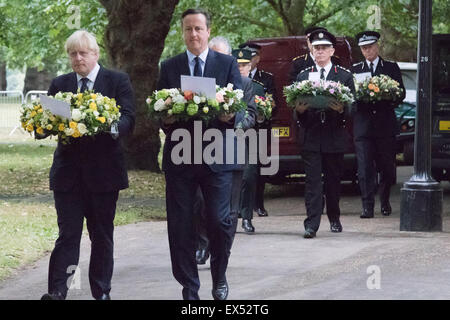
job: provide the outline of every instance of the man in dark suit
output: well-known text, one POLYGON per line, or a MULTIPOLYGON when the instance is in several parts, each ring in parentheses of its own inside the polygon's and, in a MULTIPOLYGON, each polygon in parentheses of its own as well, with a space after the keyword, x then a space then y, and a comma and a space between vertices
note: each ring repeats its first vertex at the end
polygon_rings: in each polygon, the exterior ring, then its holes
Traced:
MULTIPOLYGON (((326 109, 313 109, 307 104, 299 103, 294 112, 294 118, 304 130, 304 139, 302 149, 302 158, 304 162, 306 178, 305 189, 305 201, 307 216, 304 222, 305 231, 304 238, 314 238, 319 228, 323 207, 323 194, 325 194, 326 211, 330 224, 331 232, 342 232, 339 203, 340 193, 340 183, 343 172, 344 153, 347 148, 348 134, 345 128, 345 111, 349 114, 350 110, 338 102, 334 102, 326 109), (324 177, 322 186, 322 172, 324 177)), ((352 74, 347 70, 331 62, 331 57, 334 53, 335 37, 329 32, 322 30, 316 30, 310 36, 316 65, 301 71, 296 81, 308 80, 310 72, 320 72, 320 79, 339 82, 355 91, 352 74)))
MULTIPOLYGON (((309 38, 311 33, 318 30, 328 31, 325 27, 313 26, 305 30, 306 39, 308 48, 308 52, 302 55, 293 58, 291 68, 289 72, 289 83, 296 81, 298 74, 303 70, 307 68, 315 65, 314 57, 312 53, 312 46, 309 38)), ((339 65, 340 63, 339 59, 335 56, 331 56, 331 63, 339 65)))
MULTIPOLYGON (((178 282, 183 286, 182 294, 184 299, 199 299, 198 292, 200 285, 195 255, 196 249, 196 238, 193 220, 194 214, 193 210, 196 192, 200 186, 204 198, 206 214, 208 238, 210 242, 211 260, 211 270, 213 286, 212 293, 214 299, 225 300, 228 295, 228 286, 226 278, 226 272, 233 234, 232 223, 230 216, 230 203, 232 179, 232 172, 237 166, 236 164, 218 163, 207 164, 202 160, 200 164, 195 162, 175 164, 172 158, 172 150, 177 143, 171 140, 172 134, 177 129, 185 129, 195 141, 194 129, 198 124, 192 122, 176 122, 170 117, 163 122, 163 128, 166 133, 166 137, 163 154, 163 168, 166 178, 166 195, 168 232, 173 274, 178 282)), ((201 76, 215 78, 217 85, 224 87, 229 83, 234 84, 234 88, 241 89, 242 84, 236 60, 232 57, 218 53, 208 48, 208 40, 210 33, 210 16, 206 11, 199 9, 188 9, 182 15, 182 29, 187 51, 165 61, 161 65, 157 89, 170 88, 180 88, 180 75, 201 76)), ((209 123, 208 127, 218 129, 223 133, 224 139, 223 145, 226 146, 226 129, 233 129, 237 119, 232 115, 225 115, 209 123)))
POLYGON ((360 218, 374 218, 374 199, 377 188, 377 169, 380 174, 380 182, 378 188, 381 206, 381 213, 386 216, 390 215, 392 210, 389 200, 391 186, 395 184, 396 176, 395 152, 396 137, 398 127, 394 109, 405 99, 405 91, 399 67, 395 62, 386 61, 379 56, 379 50, 378 41, 380 34, 374 31, 365 31, 356 35, 356 39, 366 60, 352 65, 352 72, 356 74, 363 73, 373 76, 384 74, 399 82, 403 92, 402 96, 396 101, 384 101, 366 104, 359 101, 353 117, 354 140, 358 166, 358 178, 361 191, 363 211, 360 218))
MULTIPOLYGON (((65 299, 68 289, 68 279, 79 260, 80 243, 83 227, 83 221, 86 217, 91 244, 91 258, 89 268, 89 278, 92 294, 95 299, 110 300, 111 281, 113 270, 113 223, 119 191, 128 187, 128 179, 122 150, 117 135, 101 133, 93 137, 85 137, 74 139, 68 144, 58 143, 50 173, 50 188, 54 193, 55 205, 58 219, 59 235, 51 255, 49 266, 48 291, 41 299, 65 299)), ((72 92, 92 90, 110 98, 115 98, 120 107, 121 117, 116 127, 120 138, 132 133, 135 121, 134 95, 129 78, 126 74, 105 69, 98 64, 99 50, 95 37, 86 31, 76 31, 66 41, 66 49, 74 72, 57 77, 52 82, 47 94, 54 95, 58 92, 72 92)))

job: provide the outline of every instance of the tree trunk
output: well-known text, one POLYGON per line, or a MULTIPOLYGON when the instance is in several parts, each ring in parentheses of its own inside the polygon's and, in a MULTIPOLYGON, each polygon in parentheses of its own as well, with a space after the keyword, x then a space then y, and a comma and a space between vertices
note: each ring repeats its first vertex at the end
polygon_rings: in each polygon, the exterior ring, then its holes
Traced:
POLYGON ((27 68, 24 83, 24 94, 31 90, 48 90, 52 80, 56 75, 46 70, 38 71, 38 68, 27 68))
POLYGON ((306 5, 307 0, 281 0, 277 1, 273 0, 266 0, 272 7, 282 19, 285 30, 285 35, 303 35, 304 31, 304 17, 306 5))
POLYGON ((171 19, 175 8, 180 0, 155 0, 151 1, 139 0, 98 0, 106 8, 108 16, 108 23, 105 34, 105 44, 111 64, 116 68, 129 74, 134 90, 136 98, 136 125, 133 135, 126 139, 124 146, 128 169, 142 169, 159 172, 158 156, 161 145, 158 124, 150 120, 147 116, 145 100, 155 88, 159 72, 158 65, 160 57, 164 48, 164 42, 170 28, 171 19))
POLYGON ((7 87, 6 69, 6 63, 2 62, 0 62, 0 91, 5 91, 7 87))

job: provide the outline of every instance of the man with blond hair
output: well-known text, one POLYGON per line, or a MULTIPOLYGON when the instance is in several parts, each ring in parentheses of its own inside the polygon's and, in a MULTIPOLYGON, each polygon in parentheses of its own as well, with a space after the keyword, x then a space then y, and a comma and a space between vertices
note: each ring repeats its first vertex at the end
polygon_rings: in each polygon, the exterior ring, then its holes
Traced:
POLYGON ((89 269, 89 279, 92 296, 98 300, 110 300, 111 281, 113 270, 113 233, 115 212, 119 191, 128 187, 128 180, 123 153, 119 142, 121 138, 131 133, 135 122, 135 114, 134 95, 128 75, 106 69, 98 64, 99 48, 95 37, 87 31, 80 30, 73 33, 66 42, 65 48, 74 72, 57 77, 52 82, 47 94, 54 95, 59 92, 82 92, 90 90, 116 100, 120 108, 121 115, 119 121, 112 125, 111 133, 100 133, 94 137, 90 136, 74 139, 68 145, 58 142, 50 172, 50 189, 53 190, 59 230, 59 235, 49 261, 48 292, 42 296, 42 300, 61 300, 66 299, 70 279, 78 264, 84 218, 86 218, 91 244, 91 255, 89 269))

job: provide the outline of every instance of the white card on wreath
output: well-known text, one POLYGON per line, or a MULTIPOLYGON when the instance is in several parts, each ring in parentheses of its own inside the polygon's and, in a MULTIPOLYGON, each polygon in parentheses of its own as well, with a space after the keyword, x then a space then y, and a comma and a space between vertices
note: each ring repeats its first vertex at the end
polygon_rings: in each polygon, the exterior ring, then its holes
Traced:
POLYGON ((189 76, 181 75, 181 90, 184 91, 188 90, 201 95, 205 95, 207 98, 212 99, 216 98, 216 78, 201 77, 189 76))
POLYGON ((46 95, 40 94, 39 96, 40 102, 43 107, 44 108, 48 110, 54 115, 60 116, 67 119, 71 120, 71 115, 70 104, 64 101, 63 101, 48 97, 46 95))
POLYGON ((361 83, 365 81, 365 80, 369 78, 369 80, 372 76, 370 72, 367 72, 363 73, 358 73, 354 74, 356 79, 356 82, 361 83))
POLYGON ((311 81, 320 81, 320 73, 318 72, 310 72, 309 75, 308 80, 311 81))

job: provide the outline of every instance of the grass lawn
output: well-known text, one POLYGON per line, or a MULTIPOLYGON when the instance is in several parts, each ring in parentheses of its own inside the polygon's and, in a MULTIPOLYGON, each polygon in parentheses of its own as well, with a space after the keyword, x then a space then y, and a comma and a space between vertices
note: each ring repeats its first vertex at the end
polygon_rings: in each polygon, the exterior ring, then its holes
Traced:
MULTIPOLYGON (((36 141, 18 130, 12 137, 8 136, 9 131, 0 131, 0 263, 0 280, 4 279, 10 275, 14 270, 34 261, 52 249, 58 233, 53 197, 48 185, 49 181, 48 176, 56 144, 55 140, 48 139, 36 141)), ((128 172, 130 187, 120 192, 115 222, 115 226, 145 221, 165 219, 165 181, 163 175, 146 171, 132 170, 128 172)), ((265 194, 269 197, 276 197, 286 193, 297 193, 296 186, 277 186, 267 185, 265 194)), ((165 139, 163 133, 160 139, 165 139)))
MULTIPOLYGON (((1 136, 0 153, 0 240, 0 280, 9 276, 15 269, 34 261, 52 249, 58 234, 58 230, 52 193, 48 188, 48 176, 56 144, 54 140, 46 140, 36 141, 23 134, 18 133, 13 137, 1 136)), ((130 188, 120 192, 115 222, 115 226, 145 221, 165 219, 165 183, 163 175, 144 171, 129 171, 130 188)))

